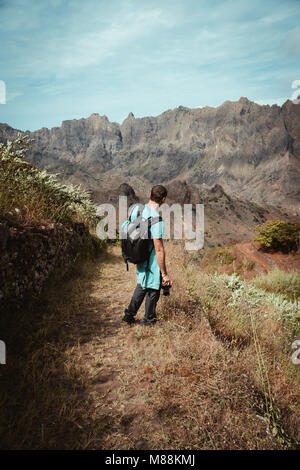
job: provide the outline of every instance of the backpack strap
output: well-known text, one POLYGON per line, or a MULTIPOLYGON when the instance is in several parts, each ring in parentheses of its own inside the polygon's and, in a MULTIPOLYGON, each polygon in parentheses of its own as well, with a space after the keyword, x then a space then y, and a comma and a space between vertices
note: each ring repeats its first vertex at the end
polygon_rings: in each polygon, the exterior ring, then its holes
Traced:
MULTIPOLYGON (((152 226, 157 223, 162 221, 162 217, 160 216, 153 217, 151 216, 147 218, 148 224, 148 237, 151 241, 150 231, 152 226)), ((154 243, 152 242, 151 250, 149 252, 147 263, 145 270, 147 272, 151 271, 149 267, 149 265, 151 254, 154 249, 154 243)))
POLYGON ((132 214, 136 207, 138 207, 137 213, 137 217, 139 217, 139 215, 141 215, 145 206, 145 205, 139 203, 135 204, 132 208, 128 219, 129 221, 130 222, 131 222, 132 214))
POLYGON ((162 221, 162 217, 160 216, 152 217, 151 215, 150 218, 149 216, 147 220, 148 222, 148 238, 151 239, 150 232, 151 227, 155 224, 162 221))
POLYGON ((150 227, 155 224, 162 221, 162 217, 161 216, 151 217, 153 216, 149 217, 150 221, 150 227))
POLYGON ((150 260, 151 254, 154 248, 154 244, 152 244, 151 251, 150 249, 149 254, 147 259, 147 263, 145 269, 146 272, 151 272, 150 268, 149 267, 150 260))

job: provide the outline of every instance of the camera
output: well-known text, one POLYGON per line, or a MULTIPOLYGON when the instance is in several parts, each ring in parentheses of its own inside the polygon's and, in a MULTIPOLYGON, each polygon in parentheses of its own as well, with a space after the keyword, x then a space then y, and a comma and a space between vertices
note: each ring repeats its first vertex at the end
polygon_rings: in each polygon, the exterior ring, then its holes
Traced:
POLYGON ((163 293, 164 296, 169 296, 170 294, 170 290, 171 286, 166 286, 162 285, 163 293))

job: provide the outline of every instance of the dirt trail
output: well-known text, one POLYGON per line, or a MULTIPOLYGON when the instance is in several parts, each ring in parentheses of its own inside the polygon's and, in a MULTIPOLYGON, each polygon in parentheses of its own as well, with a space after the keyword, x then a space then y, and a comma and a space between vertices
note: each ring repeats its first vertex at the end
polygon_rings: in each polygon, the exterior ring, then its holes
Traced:
MULTIPOLYGON (((198 305, 172 305, 171 311, 179 316, 169 320, 165 318, 154 327, 142 327, 138 324, 128 325, 122 322, 123 311, 129 300, 136 283, 135 269, 132 265, 127 273, 118 247, 109 247, 92 282, 92 288, 82 310, 92 308, 95 320, 86 328, 95 330, 87 342, 81 344, 74 358, 78 366, 85 370, 88 379, 83 398, 87 400, 89 422, 97 424, 89 439, 85 439, 84 448, 127 449, 208 448, 273 448, 274 444, 267 431, 265 422, 257 417, 253 393, 247 375, 240 370, 234 352, 229 350, 214 334, 208 322, 203 316, 198 305), (188 315, 180 315, 184 308, 191 309, 188 315), (253 407, 247 404, 253 400, 253 407), (240 384, 235 384, 238 376, 240 384)), ((158 310, 159 316, 164 310, 165 302, 172 302, 173 296, 171 300, 161 299, 158 310)), ((142 317, 144 305, 137 316, 142 317)))
MULTIPOLYGON (((150 338, 153 333, 153 328, 142 328, 138 323, 134 325, 128 325, 122 322, 123 312, 129 301, 136 284, 135 266, 131 265, 128 273, 118 247, 109 247, 100 264, 100 270, 93 281, 90 296, 93 300, 99 303, 99 307, 94 310, 99 328, 99 335, 90 342, 81 345, 79 361, 88 372, 92 383, 85 392, 85 396, 93 406, 93 419, 101 423, 102 433, 101 445, 105 448, 151 448, 151 444, 143 436, 143 417, 144 397, 136 391, 140 384, 135 360, 139 350, 136 346, 142 336, 150 338), (132 382, 127 381, 129 377, 137 379, 132 382)), ((139 313, 139 319, 143 314, 143 305, 139 313)), ((147 365, 143 364, 142 373, 147 365)))

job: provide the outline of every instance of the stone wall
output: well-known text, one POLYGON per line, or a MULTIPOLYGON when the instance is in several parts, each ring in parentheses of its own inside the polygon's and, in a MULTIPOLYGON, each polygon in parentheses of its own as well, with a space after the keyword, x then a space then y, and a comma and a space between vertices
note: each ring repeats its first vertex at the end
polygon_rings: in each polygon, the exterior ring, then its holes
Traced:
POLYGON ((6 219, 0 218, 0 307, 4 300, 11 298, 22 298, 28 293, 39 293, 45 283, 54 272, 59 275, 63 275, 71 264, 76 260, 80 253, 96 253, 98 245, 84 224, 78 223, 68 227, 58 223, 54 223, 38 227, 23 227, 6 219))

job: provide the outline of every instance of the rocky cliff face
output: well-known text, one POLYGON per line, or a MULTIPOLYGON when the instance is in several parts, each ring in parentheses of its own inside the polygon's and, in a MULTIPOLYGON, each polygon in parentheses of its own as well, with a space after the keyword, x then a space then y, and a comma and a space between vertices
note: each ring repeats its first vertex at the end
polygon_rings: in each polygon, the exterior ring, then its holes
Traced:
MULTIPOLYGON (((300 157, 300 106, 288 101, 282 106, 261 106, 242 97, 238 102, 227 101, 217 108, 208 107, 193 109, 182 107, 167 111, 156 117, 135 118, 131 112, 121 125, 109 122, 106 117, 95 114, 86 119, 63 121, 62 126, 49 129, 44 128, 28 134, 35 140, 28 156, 29 160, 38 166, 54 172, 59 172, 64 180, 82 184, 96 193, 100 188, 109 190, 113 182, 116 186, 125 181, 133 185, 138 193, 153 183, 164 183, 179 179, 204 187, 220 183, 228 194, 235 194, 260 203, 280 204, 285 207, 299 207, 300 157)), ((8 126, 0 124, 0 141, 12 137, 15 131, 8 126)))

